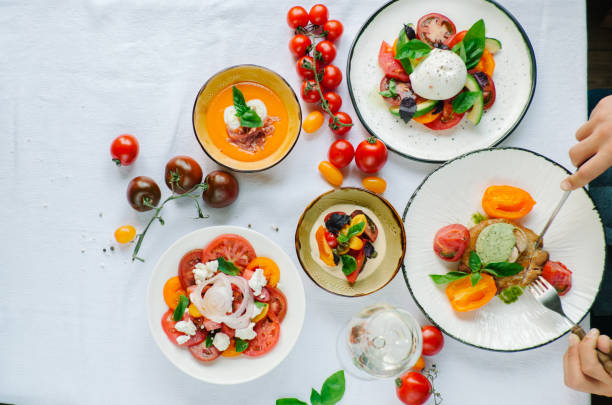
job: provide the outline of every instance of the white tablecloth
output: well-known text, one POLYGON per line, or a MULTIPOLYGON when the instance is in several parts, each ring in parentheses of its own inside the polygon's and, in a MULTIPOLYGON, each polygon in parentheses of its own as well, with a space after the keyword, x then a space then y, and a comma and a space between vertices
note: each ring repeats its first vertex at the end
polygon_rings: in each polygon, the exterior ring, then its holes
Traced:
MULTIPOLYGON (((199 227, 221 224, 249 225, 279 243, 296 260, 293 239, 297 219, 308 202, 330 188, 316 172, 316 164, 325 157, 333 136, 325 129, 313 135, 303 133, 291 155, 278 166, 261 174, 238 175, 242 191, 237 202, 227 209, 208 210, 210 219, 193 221, 193 205, 180 202, 165 209, 166 227, 154 226, 141 249, 147 263, 130 263, 131 247, 118 247, 112 238, 113 229, 126 222, 142 227, 149 215, 134 212, 125 201, 125 185, 134 175, 150 175, 163 186, 162 170, 168 158, 180 153, 195 156, 207 171, 217 168, 199 148, 191 128, 192 103, 200 86, 212 73, 233 64, 252 63, 268 66, 285 76, 295 89, 299 84, 294 59, 286 48, 291 33, 284 20, 291 3, 281 0, 256 2, 231 0, 137 1, 89 0, 28 1, 0 1, 0 205, 2 212, 0 283, 0 402, 24 404, 256 403, 271 404, 277 397, 297 396, 303 399, 330 374, 340 368, 335 349, 336 333, 349 316, 368 303, 385 301, 404 306, 424 322, 400 274, 382 291, 361 299, 341 298, 320 290, 302 273, 307 299, 306 319, 301 337, 291 354, 273 371, 257 381, 234 387, 208 385, 185 375, 164 358, 151 337, 145 316, 144 296, 150 272, 159 255, 177 238, 199 227), (134 133, 141 142, 140 156, 132 167, 118 169, 109 161, 109 143, 117 134, 134 133)), ((574 141, 573 133, 586 117, 586 35, 584 2, 568 0, 507 0, 502 3, 517 17, 530 37, 537 57, 538 83, 533 104, 515 133, 504 144, 534 149, 569 167, 567 151, 574 141)), ((495 353, 472 348, 448 338, 443 352, 435 358, 440 371, 437 386, 448 404, 484 403, 509 404, 524 403, 587 404, 589 396, 571 391, 562 384, 562 355, 567 345, 565 337, 545 347, 515 354, 495 353)), ((435 166, 412 162, 392 153, 382 173, 390 185, 385 195, 401 213, 413 190, 435 166)), ((363 22, 383 2, 342 0, 328 4, 332 18, 341 19, 346 29, 338 47, 337 63, 343 68, 352 39, 363 22)), ((344 404, 397 403, 392 380, 364 383, 348 376, 344 404)), ((345 109, 356 120, 344 81, 340 89, 345 109)), ((356 144, 366 133, 358 123, 348 138, 356 144)), ((354 167, 344 185, 360 185, 360 177, 354 167)))

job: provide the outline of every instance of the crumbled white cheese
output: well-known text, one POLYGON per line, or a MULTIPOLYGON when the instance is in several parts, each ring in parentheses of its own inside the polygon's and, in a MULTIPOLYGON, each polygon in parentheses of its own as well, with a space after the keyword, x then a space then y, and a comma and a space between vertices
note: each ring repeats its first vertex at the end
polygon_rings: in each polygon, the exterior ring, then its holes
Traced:
POLYGON ((257 333, 252 329, 255 325, 255 323, 251 322, 247 328, 241 329, 237 329, 235 332, 235 337, 245 340, 249 340, 254 339, 257 335, 257 333))
POLYGON ((206 263, 197 263, 192 271, 197 285, 201 284, 209 278, 213 276, 218 270, 218 260, 213 260, 206 263))
POLYGON ((261 268, 257 268, 248 283, 250 287, 254 292, 254 296, 259 296, 261 293, 263 287, 267 285, 267 279, 265 278, 263 270, 261 268))
POLYGON ((227 349, 229 347, 230 343, 230 339, 228 335, 224 333, 220 332, 216 333, 213 339, 213 344, 219 351, 223 351, 227 349))
POLYGON ((253 304, 253 309, 251 318, 253 319, 254 318, 261 314, 264 308, 264 306, 260 306, 253 304))
POLYGON ((190 338, 190 336, 184 334, 177 337, 176 340, 178 344, 183 344, 187 342, 190 338))
POLYGON ((196 327, 192 320, 191 319, 187 321, 180 321, 175 324, 174 328, 178 331, 184 333, 184 334, 192 336, 196 334, 196 327))

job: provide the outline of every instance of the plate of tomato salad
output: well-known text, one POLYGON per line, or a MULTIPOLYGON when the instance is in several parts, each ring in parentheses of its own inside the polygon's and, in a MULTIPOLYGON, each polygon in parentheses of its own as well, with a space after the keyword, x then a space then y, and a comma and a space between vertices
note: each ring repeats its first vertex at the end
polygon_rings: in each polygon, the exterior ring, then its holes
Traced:
POLYGON ((166 250, 155 265, 149 284, 147 298, 148 321, 153 337, 163 354, 179 369, 197 379, 216 384, 236 384, 256 379, 276 367, 292 349, 299 335, 304 320, 305 300, 302 282, 292 261, 280 247, 261 234, 252 230, 233 226, 215 226, 198 230, 184 236, 166 250))
MULTIPOLYGON (((440 163, 470 151, 497 145, 510 135, 519 124, 529 107, 535 90, 536 78, 535 56, 529 38, 519 23, 508 10, 491 0, 468 0, 460 2, 449 0, 394 0, 385 4, 367 20, 357 34, 349 53, 347 69, 347 81, 350 95, 358 117, 368 132, 384 141, 389 148, 408 158, 422 161, 440 163), (419 93, 411 79, 428 59, 445 52, 460 54, 460 44, 465 43, 469 59, 470 51, 469 42, 473 42, 475 33, 484 29, 483 48, 475 61, 467 60, 462 56, 468 76, 462 90, 449 96, 426 97, 419 93), (467 99, 460 93, 474 93, 469 96, 475 98, 479 92, 483 99, 460 106, 457 98, 467 99), (409 113, 409 118, 402 114, 402 110, 409 113), (400 48, 411 49, 401 53, 400 48), (401 108, 400 101, 407 101, 401 108)), ((442 88, 454 86, 444 81, 442 88)))

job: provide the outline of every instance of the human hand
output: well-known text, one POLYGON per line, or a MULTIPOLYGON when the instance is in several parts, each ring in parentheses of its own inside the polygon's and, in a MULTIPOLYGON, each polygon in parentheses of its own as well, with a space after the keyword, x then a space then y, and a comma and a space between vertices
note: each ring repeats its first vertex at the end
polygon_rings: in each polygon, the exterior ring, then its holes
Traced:
POLYGON ((597 355, 596 348, 605 353, 611 353, 612 344, 610 338, 605 335, 601 335, 597 329, 592 329, 581 341, 577 335, 570 333, 570 345, 563 358, 564 370, 564 381, 567 386, 571 388, 579 391, 612 397, 612 376, 607 373, 599 361, 597 355))
POLYGON ((573 190, 584 186, 590 182, 612 166, 612 96, 607 96, 600 101, 593 110, 588 121, 578 129, 575 136, 579 142, 570 149, 569 154, 572 164, 579 168, 576 172, 564 180, 561 184, 561 188, 566 191, 573 190))

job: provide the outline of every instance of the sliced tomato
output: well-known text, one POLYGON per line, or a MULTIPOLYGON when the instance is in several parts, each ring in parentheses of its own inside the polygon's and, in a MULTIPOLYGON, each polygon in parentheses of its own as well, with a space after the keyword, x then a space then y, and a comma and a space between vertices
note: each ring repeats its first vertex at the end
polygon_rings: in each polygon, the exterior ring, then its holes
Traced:
MULTIPOLYGON (((494 82, 491 76, 484 72, 480 72, 479 74, 485 75, 487 79, 487 84, 481 87, 483 94, 483 102, 485 110, 489 109, 493 104, 495 100, 496 96, 496 92, 494 82)), ((474 70, 476 69, 472 69, 468 72, 473 75, 480 71, 474 70)))
POLYGON ((205 341, 195 345, 189 347, 189 350, 194 357, 199 360, 204 362, 208 362, 212 361, 216 359, 220 356, 220 352, 216 347, 212 346, 208 348, 206 347, 206 343, 205 341))
POLYGON ((280 323, 268 317, 266 317, 260 321, 255 325, 254 330, 257 334, 257 336, 249 342, 249 347, 242 353, 247 356, 254 357, 263 355, 267 353, 275 347, 280 337, 280 323))
POLYGON ((201 261, 204 263, 222 257, 228 261, 232 262, 236 266, 242 271, 248 264, 252 260, 256 257, 255 251, 251 244, 243 237, 235 234, 225 234, 216 238, 205 247, 202 253, 202 257, 201 261))
POLYGON ((349 283, 351 284, 355 283, 358 276, 361 271, 362 270, 366 260, 365 253, 364 249, 357 251, 351 250, 348 254, 355 258, 357 265, 356 270, 347 276, 346 277, 349 283))
POLYGON ((458 114, 453 111, 452 106, 452 99, 444 100, 444 106, 442 112, 438 118, 433 121, 429 123, 424 124, 429 128, 433 130, 442 130, 451 128, 457 125, 461 120, 465 114, 465 113, 458 114))
POLYGON ((378 57, 378 61, 379 65, 384 72, 386 76, 397 79, 403 82, 409 82, 410 78, 399 61, 395 59, 393 53, 392 48, 387 42, 383 41, 380 49, 378 57))
POLYGON ((235 329, 231 328, 225 324, 223 323, 221 327, 221 328, 220 332, 225 334, 232 338, 235 336, 235 329))
POLYGON ((195 281, 193 273, 193 269, 197 263, 201 262, 203 249, 194 249, 185 254, 181 260, 179 264, 178 271, 178 275, 180 282, 181 286, 186 289, 190 286, 195 285, 195 281))
MULTIPOLYGON (((173 318, 174 310, 168 310, 163 316, 161 321, 162 327, 164 331, 170 340, 175 344, 181 346, 189 346, 196 345, 203 341, 206 337, 205 333, 204 333, 198 328, 196 328, 196 334, 192 336, 191 335, 189 340, 182 344, 177 343, 177 338, 184 334, 176 330, 175 327, 176 323, 173 318)), ((185 314, 182 320, 187 321, 193 319, 187 314, 185 314)))
POLYGON ((434 252, 443 260, 450 262, 458 261, 462 256, 470 240, 470 234, 468 229, 464 226, 460 224, 451 224, 439 229, 434 236, 433 247, 434 252))
POLYGON ((432 46, 435 44, 447 44, 452 40, 456 33, 456 28, 453 22, 447 17, 438 13, 430 13, 420 18, 417 24, 417 37, 421 40, 432 46))
POLYGON ((462 41, 465 36, 467 32, 467 30, 466 30, 456 33, 454 36, 448 43, 448 47, 452 49, 455 45, 462 41))
POLYGON ((282 291, 275 287, 268 286, 267 289, 270 295, 269 304, 268 316, 279 323, 283 321, 286 315, 287 311, 287 301, 285 296, 282 291))
POLYGON ((559 262, 548 261, 545 265, 543 269, 542 275, 557 291, 559 296, 563 296, 571 289, 572 283, 572 273, 563 263, 559 262))
MULTIPOLYGON (((392 106, 399 106, 403 98, 413 95, 411 84, 408 82, 403 82, 395 79, 395 89, 397 96, 392 98, 383 96, 383 98, 386 102, 392 106)), ((379 87, 381 92, 388 90, 391 78, 384 76, 381 82, 379 87)))

